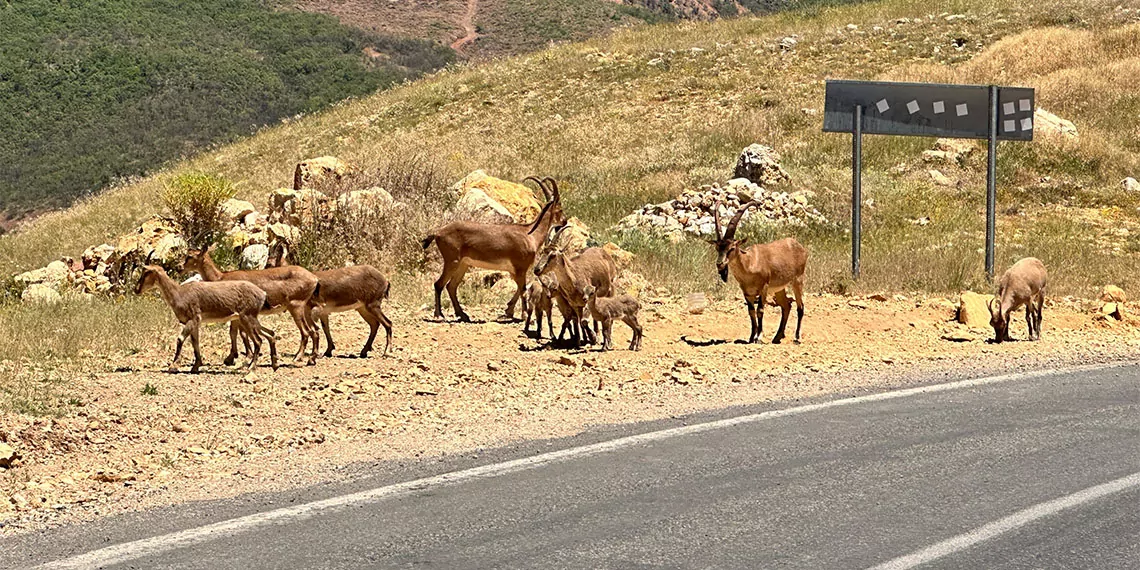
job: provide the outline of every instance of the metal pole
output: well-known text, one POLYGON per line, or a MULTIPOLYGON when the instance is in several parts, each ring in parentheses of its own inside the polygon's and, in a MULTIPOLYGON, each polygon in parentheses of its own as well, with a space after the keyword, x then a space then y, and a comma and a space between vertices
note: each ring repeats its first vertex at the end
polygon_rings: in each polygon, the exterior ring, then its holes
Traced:
POLYGON ((863 106, 856 105, 854 111, 853 139, 852 148, 852 274, 857 279, 860 274, 861 222, 861 179, 862 159, 861 154, 862 140, 863 106))
POLYGON ((987 183, 985 267, 988 280, 992 281, 994 277, 996 227, 996 165, 999 110, 998 86, 990 85, 989 90, 989 117, 987 183))

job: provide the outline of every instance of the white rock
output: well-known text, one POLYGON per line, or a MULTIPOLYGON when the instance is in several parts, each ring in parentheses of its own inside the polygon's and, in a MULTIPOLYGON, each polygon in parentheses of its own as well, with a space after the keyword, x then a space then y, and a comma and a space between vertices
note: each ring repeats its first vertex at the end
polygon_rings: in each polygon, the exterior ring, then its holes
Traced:
POLYGON ((242 251, 240 264, 243 269, 250 269, 257 270, 264 269, 267 265, 269 254, 269 249, 267 245, 261 244, 255 244, 247 247, 242 251))
POLYGON ((257 211, 251 202, 234 199, 228 199, 221 206, 223 212, 228 219, 235 222, 241 222, 248 214, 257 211))
POLYGON ((493 199, 479 188, 470 188, 458 201, 455 208, 456 212, 463 218, 478 222, 506 224, 516 222, 514 216, 502 205, 493 199))
POLYGON ((57 290, 47 285, 40 283, 34 283, 27 287, 21 295, 21 299, 24 303, 35 304, 56 304, 62 301, 62 297, 57 290))
POLYGON ((1124 191, 1130 193, 1140 192, 1140 183, 1135 178, 1131 177, 1127 177, 1121 181, 1121 186, 1124 191))

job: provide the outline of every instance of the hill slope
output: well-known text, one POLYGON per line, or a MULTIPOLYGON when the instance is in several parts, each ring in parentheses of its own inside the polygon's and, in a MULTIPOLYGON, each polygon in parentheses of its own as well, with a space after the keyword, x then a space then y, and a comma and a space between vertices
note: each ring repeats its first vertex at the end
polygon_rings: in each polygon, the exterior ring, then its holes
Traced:
MULTIPOLYGON (((985 286, 981 270, 984 153, 977 153, 962 166, 939 166, 954 183, 950 188, 933 184, 920 154, 934 141, 912 138, 870 137, 865 146, 865 191, 874 204, 864 212, 864 279, 852 285, 845 276, 849 248, 844 226, 849 206, 849 138, 819 131, 824 78, 833 77, 1016 83, 1038 87, 1038 105, 1075 121, 1082 134, 1078 141, 1002 145, 1000 164, 999 266, 1030 253, 1050 264, 1053 292, 1087 292, 1105 282, 1135 283, 1140 245, 1118 229, 1137 228, 1138 198, 1119 190, 1119 179, 1139 172, 1137 118, 1140 104, 1125 86, 1140 60, 1136 11, 1114 9, 1115 3, 1053 0, 1030 7, 1017 3, 997 7, 989 0, 954 1, 955 14, 930 14, 918 0, 891 0, 880 3, 712 23, 686 23, 625 31, 609 37, 488 64, 450 71, 272 129, 206 154, 159 175, 106 193, 66 212, 47 216, 15 235, 0 238, 0 272, 29 269, 124 232, 158 209, 157 194, 169 173, 202 168, 235 179, 243 196, 261 205, 268 190, 288 183, 293 163, 310 155, 335 154, 375 176, 424 162, 453 180, 478 167, 507 179, 545 173, 562 180, 568 210, 596 228, 605 228, 646 201, 661 201, 690 186, 726 179, 739 149, 758 140, 782 151, 793 189, 813 190, 820 208, 841 226, 832 230, 771 230, 795 232, 812 250, 808 281, 813 289, 923 289, 941 291, 985 286), (782 49, 778 42, 790 33, 799 35, 795 49, 782 49), (926 216, 928 226, 910 223, 926 216)), ((712 287, 707 245, 696 241, 670 246, 626 240, 622 245, 640 252, 639 266, 653 281, 681 291, 712 287)), ((412 244, 433 220, 420 227, 403 227, 401 237, 412 244)), ((390 268, 410 260, 378 258, 375 262, 390 268)))
POLYGON ((256 0, 196 2, 192 5, 169 1, 113 0, 95 3, 63 3, 45 0, 30 0, 0 5, 0 117, 0 219, 62 206, 119 178, 141 174, 171 159, 197 152, 216 142, 227 141, 280 118, 318 109, 347 97, 358 96, 438 68, 451 61, 451 52, 430 43, 364 33, 346 28, 327 16, 272 11, 256 0))

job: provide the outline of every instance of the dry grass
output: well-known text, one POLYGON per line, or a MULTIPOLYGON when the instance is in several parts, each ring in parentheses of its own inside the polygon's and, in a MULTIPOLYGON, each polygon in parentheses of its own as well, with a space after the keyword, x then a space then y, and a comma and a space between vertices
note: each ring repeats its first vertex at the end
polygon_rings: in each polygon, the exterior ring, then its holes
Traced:
MULTIPOLYGON (((333 153, 367 173, 362 187, 376 181, 399 194, 399 181, 430 157, 431 184, 396 197, 416 203, 413 218, 360 232, 367 237, 350 250, 314 257, 329 265, 339 256, 368 261, 402 276, 407 288, 396 297, 414 303, 429 299, 414 243, 442 210, 445 186, 477 167, 509 180, 540 173, 561 180, 567 209, 612 240, 604 229, 638 206, 670 198, 686 187, 728 178, 738 150, 755 141, 777 147, 793 180, 788 189, 814 190, 816 204, 840 228, 772 230, 760 234, 796 234, 811 250, 809 288, 838 291, 915 290, 943 292, 986 287, 982 269, 984 158, 980 152, 963 167, 943 169, 960 187, 933 186, 919 157, 932 140, 869 136, 865 146, 865 194, 875 203, 865 211, 864 274, 858 283, 848 279, 849 137, 820 132, 820 117, 801 110, 821 108, 824 79, 831 77, 1014 83, 1036 86, 1040 105, 1076 122, 1084 135, 1073 145, 1038 142, 1001 146, 999 267, 1023 255, 1041 256, 1051 268, 1053 293, 1086 295, 1108 281, 1128 286, 1140 269, 1140 242, 1111 233, 1118 227, 1136 227, 1138 199, 1119 191, 1119 178, 1140 173, 1140 98, 1129 88, 1138 68, 1135 15, 1114 10, 1118 1, 1047 0, 1030 3, 989 0, 954 0, 941 9, 968 16, 949 22, 918 0, 887 1, 712 23, 682 23, 618 32, 609 37, 482 65, 461 65, 420 81, 288 122, 187 161, 157 175, 110 190, 67 211, 46 216, 0 239, 0 276, 30 269, 122 234, 159 209, 162 182, 185 171, 213 172, 235 182, 239 197, 263 207, 269 190, 289 184, 294 163, 308 157, 333 153), (780 51, 778 41, 791 33, 800 36, 796 50, 780 51), (931 225, 915 226, 908 219, 926 216, 931 225), (967 40, 961 51, 951 45, 958 37, 967 40), (923 21, 896 24, 900 16, 923 21)), ((706 244, 696 241, 675 246, 628 241, 623 244, 640 254, 635 270, 676 291, 705 290, 736 294, 716 281, 706 244)), ((22 311, 8 307, 6 319, 22 311)))

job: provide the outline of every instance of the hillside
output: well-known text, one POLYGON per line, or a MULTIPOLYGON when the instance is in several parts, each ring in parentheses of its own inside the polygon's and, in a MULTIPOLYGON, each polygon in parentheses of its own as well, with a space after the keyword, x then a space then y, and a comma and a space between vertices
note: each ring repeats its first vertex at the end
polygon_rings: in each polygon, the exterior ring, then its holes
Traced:
MULTIPOLYGON (((880 3, 712 23, 684 23, 633 30, 540 53, 452 71, 267 130, 184 163, 171 170, 100 195, 68 211, 46 216, 17 234, 0 238, 0 272, 11 275, 118 235, 158 210, 158 190, 169 173, 201 168, 233 178, 242 196, 260 204, 270 189, 289 183, 292 165, 306 157, 332 153, 365 170, 391 177, 403 168, 428 168, 440 179, 455 180, 477 167, 514 180, 538 172, 563 180, 568 208, 595 228, 606 228, 640 204, 660 201, 695 185, 725 179, 740 148, 759 140, 782 152, 795 189, 809 189, 830 219, 846 221, 849 204, 849 138, 821 132, 818 114, 826 77, 1014 83, 1039 87, 1038 105, 1075 122, 1083 134, 1075 141, 1003 145, 1000 163, 1000 265, 1031 251, 1057 265, 1055 291, 1083 292, 1105 281, 1133 282, 1140 245, 1117 230, 1136 226, 1137 197, 1121 192, 1118 181, 1139 172, 1136 100, 1126 86, 1137 61, 1135 11, 1114 9, 1114 3, 1055 0, 1032 7, 968 0, 953 4, 962 19, 929 14, 917 0, 892 0, 880 3), (779 41, 794 32, 799 38, 794 50, 781 49, 779 41)), ((872 137, 866 143, 865 191, 875 204, 865 213, 864 278, 858 285, 846 282, 847 240, 843 231, 800 236, 812 245, 811 286, 950 290, 981 284, 983 155, 977 152, 963 167, 944 167, 954 186, 933 185, 921 156, 933 140, 872 137), (909 220, 930 217, 930 225, 915 226, 909 220)), ((646 254, 642 262, 655 278, 686 290, 705 287, 707 246, 697 242, 668 246, 626 243, 646 254)), ((410 243, 434 221, 426 219, 405 237, 410 243)), ((403 260, 382 258, 376 262, 392 268, 403 260)))
POLYGON ((0 3, 0 112, 0 219, 62 207, 117 180, 149 172, 166 162, 248 134, 261 126, 295 114, 314 111, 347 97, 359 96, 441 67, 452 60, 452 52, 429 42, 368 33, 344 27, 328 16, 273 11, 257 0, 185 3, 163 1, 121 0, 93 3, 65 3, 43 0, 0 3))

